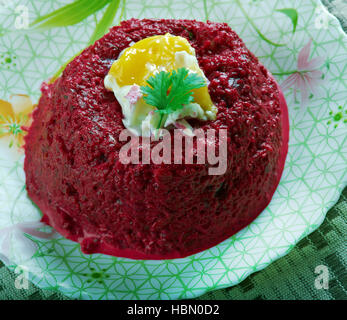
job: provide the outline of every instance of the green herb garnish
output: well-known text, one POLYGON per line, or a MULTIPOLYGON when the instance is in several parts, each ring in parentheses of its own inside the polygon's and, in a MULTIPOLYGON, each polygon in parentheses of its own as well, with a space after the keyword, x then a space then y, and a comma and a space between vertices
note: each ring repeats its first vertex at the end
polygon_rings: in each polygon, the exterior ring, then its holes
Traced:
POLYGON ((176 111, 182 109, 184 105, 194 102, 193 91, 191 90, 206 86, 206 82, 204 78, 194 73, 189 73, 188 68, 181 68, 168 72, 162 71, 151 77, 146 81, 148 85, 140 87, 144 97, 145 102, 157 108, 156 112, 159 112, 161 116, 158 127, 160 127, 164 115, 166 115, 176 111))

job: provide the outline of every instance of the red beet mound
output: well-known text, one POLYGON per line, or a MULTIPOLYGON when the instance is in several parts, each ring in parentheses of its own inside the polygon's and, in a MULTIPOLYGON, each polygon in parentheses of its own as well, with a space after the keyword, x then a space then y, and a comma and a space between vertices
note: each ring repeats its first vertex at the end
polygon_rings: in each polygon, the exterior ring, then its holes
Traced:
POLYGON ((137 259, 167 259, 183 257, 211 247, 226 239, 251 222, 268 204, 278 184, 282 172, 287 151, 288 137, 288 117, 286 103, 274 79, 247 48, 234 31, 226 24, 185 20, 141 20, 131 19, 112 29, 101 39, 86 49, 67 66, 61 77, 51 84, 42 86, 42 95, 33 116, 33 123, 26 138, 25 153, 25 169, 28 194, 43 212, 43 220, 67 238, 80 243, 83 253, 101 253, 137 259), (223 128, 228 129, 227 170, 223 175, 208 175, 209 164, 161 164, 122 164, 119 159, 120 148, 127 142, 118 141, 120 132, 123 128, 121 108, 112 92, 105 89, 103 81, 112 63, 123 49, 145 37, 168 33, 185 37, 195 49, 200 66, 209 80, 209 91, 213 101, 218 108, 217 120, 191 123, 205 130, 223 128))

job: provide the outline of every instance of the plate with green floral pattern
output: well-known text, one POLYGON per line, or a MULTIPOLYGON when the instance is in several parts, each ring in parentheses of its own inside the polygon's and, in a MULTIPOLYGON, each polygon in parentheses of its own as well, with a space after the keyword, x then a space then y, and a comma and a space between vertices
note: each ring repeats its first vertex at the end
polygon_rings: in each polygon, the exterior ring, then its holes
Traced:
POLYGON ((336 19, 330 15, 318 0, 297 1, 293 0, 202 1, 198 0, 174 1, 103 0, 49 1, 43 0, 0 2, 0 154, 0 257, 10 269, 26 273, 31 281, 41 288, 58 290, 70 298, 91 299, 179 299, 196 297, 208 291, 235 285, 252 273, 265 267, 275 260, 289 252, 298 241, 316 229, 322 222, 328 209, 336 202, 347 180, 347 39, 336 19), (72 57, 107 31, 109 26, 131 17, 142 18, 181 18, 226 22, 239 34, 248 47, 273 74, 282 86, 289 107, 290 129, 289 152, 281 181, 271 202, 255 221, 227 240, 212 248, 185 258, 169 260, 134 260, 98 254, 88 255, 81 253, 79 245, 62 237, 52 229, 40 223, 41 213, 26 195, 22 145, 24 132, 22 128, 30 123, 29 115, 39 97, 41 83, 50 78, 72 57))

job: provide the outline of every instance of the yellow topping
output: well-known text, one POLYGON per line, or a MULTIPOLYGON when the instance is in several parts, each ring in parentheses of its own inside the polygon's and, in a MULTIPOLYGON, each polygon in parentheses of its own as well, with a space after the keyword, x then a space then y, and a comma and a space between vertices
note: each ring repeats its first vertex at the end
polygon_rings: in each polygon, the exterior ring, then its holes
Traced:
MULTIPOLYGON (((195 60, 195 50, 191 47, 189 43, 185 38, 178 36, 173 36, 169 34, 165 34, 146 38, 137 42, 125 50, 117 60, 113 64, 108 75, 115 79, 119 87, 136 84, 140 86, 146 85, 146 80, 151 76, 161 71, 170 71, 180 67, 176 54, 180 52, 186 52, 185 56, 192 56, 195 60)), ((193 94, 195 101, 205 110, 212 110, 215 114, 215 110, 209 94, 207 86, 193 90, 193 94)), ((203 73, 196 63, 191 66, 184 66, 192 71, 204 76, 203 73)))

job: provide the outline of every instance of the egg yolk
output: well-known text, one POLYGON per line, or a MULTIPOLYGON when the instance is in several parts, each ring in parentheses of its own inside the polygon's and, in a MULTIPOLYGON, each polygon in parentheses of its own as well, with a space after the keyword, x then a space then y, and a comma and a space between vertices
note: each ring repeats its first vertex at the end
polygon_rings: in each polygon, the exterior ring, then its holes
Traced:
MULTIPOLYGON (((175 56, 177 52, 185 51, 190 55, 195 56, 195 52, 186 39, 182 37, 169 34, 165 34, 146 38, 137 42, 125 50, 117 60, 113 64, 109 73, 117 82, 120 87, 135 84, 142 86, 146 85, 146 80, 151 76, 161 71, 169 71, 177 69, 175 56)), ((195 102, 199 104, 204 110, 210 110, 213 106, 208 90, 207 86, 192 90, 195 102)), ((203 74, 199 68, 199 73, 203 74)))

